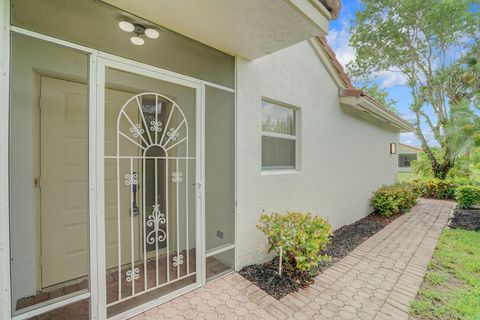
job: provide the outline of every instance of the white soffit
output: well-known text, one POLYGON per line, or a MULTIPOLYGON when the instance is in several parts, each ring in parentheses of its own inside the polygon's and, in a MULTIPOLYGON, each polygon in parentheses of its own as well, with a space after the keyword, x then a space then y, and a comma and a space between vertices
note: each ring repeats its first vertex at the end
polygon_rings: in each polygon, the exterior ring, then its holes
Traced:
POLYGON ((415 130, 410 123, 399 116, 381 106, 377 105, 374 101, 367 97, 340 96, 340 104, 362 111, 366 113, 371 117, 376 118, 385 122, 397 128, 402 132, 412 132, 415 130))
POLYGON ((102 0, 105 2, 164 27, 224 52, 246 58, 251 60, 271 53, 308 39, 314 36, 326 34, 328 25, 328 18, 315 6, 308 0, 164 0, 102 0))

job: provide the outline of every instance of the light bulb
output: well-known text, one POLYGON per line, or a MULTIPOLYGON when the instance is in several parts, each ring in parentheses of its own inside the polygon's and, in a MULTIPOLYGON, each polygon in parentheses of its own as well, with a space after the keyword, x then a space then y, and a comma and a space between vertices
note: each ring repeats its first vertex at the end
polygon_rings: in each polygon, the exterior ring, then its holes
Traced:
POLYGON ((150 38, 153 39, 155 39, 159 37, 159 33, 158 31, 154 29, 149 28, 145 30, 145 35, 150 38))
POLYGON ((134 36, 130 38, 131 42, 136 45, 140 45, 139 46, 144 44, 144 40, 140 37, 138 36, 134 36))
POLYGON ((118 23, 119 27, 124 31, 128 32, 132 32, 134 29, 134 25, 131 23, 127 21, 122 21, 118 23))

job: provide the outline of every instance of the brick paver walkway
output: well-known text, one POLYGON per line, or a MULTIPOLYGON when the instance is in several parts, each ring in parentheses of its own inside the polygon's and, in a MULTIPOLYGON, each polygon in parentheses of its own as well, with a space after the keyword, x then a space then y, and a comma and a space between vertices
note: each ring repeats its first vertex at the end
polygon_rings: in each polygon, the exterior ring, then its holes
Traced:
POLYGON ((317 277, 313 285, 298 292, 290 294, 280 300, 276 300, 237 273, 232 274, 209 283, 204 287, 189 293, 139 315, 134 319, 306 319, 408 319, 409 304, 415 297, 441 231, 447 222, 453 202, 421 199, 411 212, 400 217, 359 246, 347 256, 317 277))

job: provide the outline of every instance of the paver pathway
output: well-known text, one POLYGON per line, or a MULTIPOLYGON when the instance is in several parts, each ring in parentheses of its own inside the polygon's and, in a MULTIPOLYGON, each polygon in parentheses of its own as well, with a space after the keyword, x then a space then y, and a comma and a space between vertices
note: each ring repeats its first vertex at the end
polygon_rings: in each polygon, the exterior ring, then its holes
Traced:
POLYGON ((280 300, 276 300, 237 273, 232 274, 209 283, 204 287, 184 295, 135 317, 135 320, 168 319, 376 319, 408 319, 409 304, 415 297, 441 231, 447 222, 453 203, 446 201, 421 199, 411 212, 400 217, 360 245, 347 256, 318 276, 312 286, 288 295, 280 300))

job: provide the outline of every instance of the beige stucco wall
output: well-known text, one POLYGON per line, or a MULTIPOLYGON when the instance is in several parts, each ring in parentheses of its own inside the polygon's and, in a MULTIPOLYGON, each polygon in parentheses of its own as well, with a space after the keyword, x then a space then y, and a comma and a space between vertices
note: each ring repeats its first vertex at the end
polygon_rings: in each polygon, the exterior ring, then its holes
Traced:
POLYGON ((304 42, 251 62, 238 58, 237 69, 237 182, 237 226, 236 269, 249 264, 266 260, 266 238, 255 227, 262 212, 295 210, 312 212, 324 217, 336 228, 360 219, 371 211, 368 204, 372 191, 384 184, 394 183, 397 170, 397 155, 389 155, 389 143, 398 141, 398 132, 378 120, 374 120, 356 111, 349 110, 339 105, 338 88, 308 42, 304 42), (261 170, 261 142, 260 133, 262 96, 301 107, 301 167, 300 172, 264 175, 261 170))

